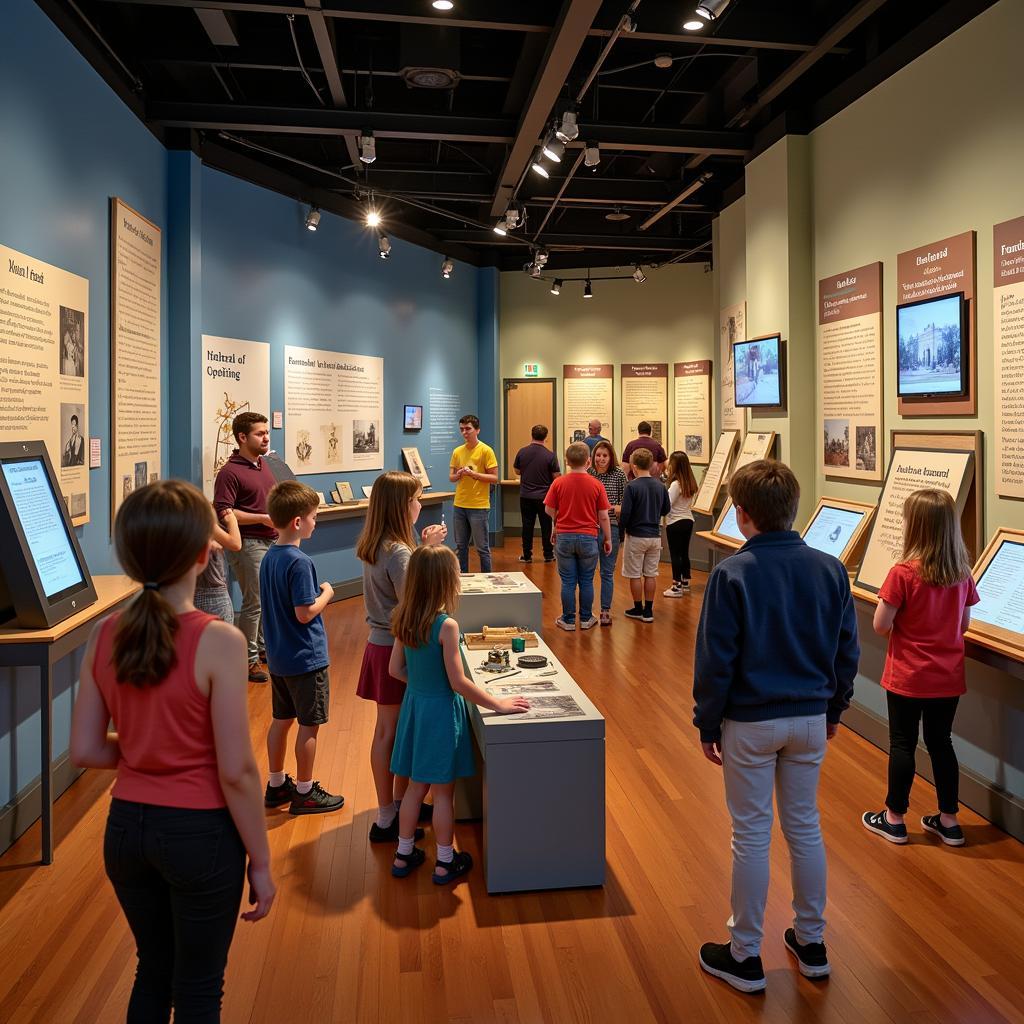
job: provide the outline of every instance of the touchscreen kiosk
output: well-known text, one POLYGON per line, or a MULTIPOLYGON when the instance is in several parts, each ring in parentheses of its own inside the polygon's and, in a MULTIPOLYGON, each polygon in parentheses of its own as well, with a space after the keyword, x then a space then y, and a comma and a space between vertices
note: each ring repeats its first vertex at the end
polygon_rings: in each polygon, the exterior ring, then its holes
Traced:
POLYGON ((822 498, 801 535, 809 546, 834 556, 846 565, 860 553, 866 528, 869 524, 875 509, 874 505, 843 501, 838 499, 822 498))
POLYGON ((0 570, 0 622, 25 628, 48 628, 96 602, 95 589, 60 493, 59 486, 43 442, 0 443, 0 548, 3 552, 0 570))
POLYGON ((974 572, 980 603, 971 608, 970 632, 994 637, 1024 652, 1024 531, 1001 529, 992 540, 976 566, 974 572))
POLYGON ((731 547, 740 548, 746 543, 746 539, 740 531, 736 516, 736 508, 730 498, 726 503, 721 514, 712 531, 711 535, 714 539, 731 547))

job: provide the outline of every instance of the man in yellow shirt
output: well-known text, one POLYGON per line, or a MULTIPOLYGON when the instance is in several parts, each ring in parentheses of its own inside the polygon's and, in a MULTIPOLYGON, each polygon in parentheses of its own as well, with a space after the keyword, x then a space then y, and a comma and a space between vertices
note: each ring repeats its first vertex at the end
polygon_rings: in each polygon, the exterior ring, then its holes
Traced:
POLYGON ((453 450, 449 478, 456 486, 454 504, 454 532, 460 568, 463 573, 469 572, 469 545, 471 539, 479 555, 481 572, 490 573, 492 566, 488 535, 488 524, 490 505, 490 486, 498 483, 498 466, 494 451, 486 444, 479 441, 480 424, 477 416, 470 414, 462 417, 458 423, 465 443, 453 450))

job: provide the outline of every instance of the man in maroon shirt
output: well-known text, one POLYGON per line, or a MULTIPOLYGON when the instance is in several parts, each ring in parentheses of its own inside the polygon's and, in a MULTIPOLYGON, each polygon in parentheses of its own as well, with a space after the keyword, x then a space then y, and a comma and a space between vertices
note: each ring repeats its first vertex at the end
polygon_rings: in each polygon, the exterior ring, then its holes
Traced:
POLYGON ((623 468, 627 470, 627 477, 631 480, 635 478, 630 461, 632 453, 638 448, 645 448, 652 452, 652 465, 650 469, 650 476, 658 480, 664 470, 668 457, 662 445, 652 437, 652 425, 646 421, 638 423, 637 432, 639 436, 628 443, 622 453, 621 459, 623 468))
POLYGON ((232 423, 232 432, 238 447, 217 474, 214 490, 214 506, 219 514, 229 508, 234 510, 242 538, 242 550, 224 553, 242 592, 242 605, 237 624, 247 638, 250 682, 267 683, 270 679, 259 663, 265 659, 259 586, 259 572, 263 557, 278 535, 267 513, 267 496, 276 481, 263 457, 269 449, 270 433, 267 417, 259 413, 245 412, 236 416, 232 423))

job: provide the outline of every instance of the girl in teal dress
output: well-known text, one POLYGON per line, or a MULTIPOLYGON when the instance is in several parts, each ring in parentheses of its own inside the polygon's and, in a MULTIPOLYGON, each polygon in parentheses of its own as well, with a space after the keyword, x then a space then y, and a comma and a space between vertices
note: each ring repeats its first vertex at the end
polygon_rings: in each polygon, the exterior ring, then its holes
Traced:
POLYGON ((425 852, 414 845, 414 834, 422 802, 429 790, 433 790, 433 828, 438 849, 433 882, 444 885, 467 873, 472 866, 470 854, 453 850, 454 796, 455 779, 476 774, 464 697, 479 706, 504 714, 520 713, 530 708, 526 698, 496 699, 474 684, 465 674, 460 653, 458 623, 446 613, 455 609, 461 592, 457 559, 449 547, 418 547, 410 558, 402 598, 393 616, 394 643, 389 669, 391 675, 407 684, 400 711, 391 764, 393 774, 411 779, 400 807, 398 847, 391 873, 403 878, 425 861, 425 852))

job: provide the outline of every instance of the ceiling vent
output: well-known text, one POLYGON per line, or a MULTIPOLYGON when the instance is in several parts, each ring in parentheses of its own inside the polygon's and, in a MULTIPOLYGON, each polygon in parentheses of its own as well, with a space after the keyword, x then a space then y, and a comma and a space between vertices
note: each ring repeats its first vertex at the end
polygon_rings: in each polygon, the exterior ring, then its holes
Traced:
POLYGON ((427 67, 403 67, 400 73, 406 85, 410 88, 441 90, 451 89, 458 85, 460 78, 459 72, 449 68, 427 67))
POLYGON ((449 90, 455 88, 460 80, 460 42, 457 30, 447 26, 402 25, 400 40, 400 73, 408 88, 438 90, 449 90))

